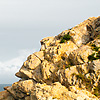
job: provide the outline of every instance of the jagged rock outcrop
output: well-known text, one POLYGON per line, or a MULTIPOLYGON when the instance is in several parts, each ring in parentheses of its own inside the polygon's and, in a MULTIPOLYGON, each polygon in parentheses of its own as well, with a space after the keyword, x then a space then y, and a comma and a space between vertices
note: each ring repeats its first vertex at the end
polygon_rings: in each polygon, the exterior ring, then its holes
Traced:
POLYGON ((17 77, 22 78, 17 82, 13 83, 12 86, 6 87, 5 86, 5 91, 0 92, 0 100, 100 100, 100 17, 92 17, 88 19, 72 28, 73 29, 66 30, 54 37, 48 37, 41 40, 41 48, 39 52, 36 52, 29 56, 20 69, 16 74, 17 77))

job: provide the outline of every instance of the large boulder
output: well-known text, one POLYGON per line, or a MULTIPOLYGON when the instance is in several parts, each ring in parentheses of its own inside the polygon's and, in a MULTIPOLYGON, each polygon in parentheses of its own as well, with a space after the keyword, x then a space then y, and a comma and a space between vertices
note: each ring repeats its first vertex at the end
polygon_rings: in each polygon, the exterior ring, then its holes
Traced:
POLYGON ((0 100, 15 100, 11 94, 6 90, 1 92, 0 93, 0 100))
POLYGON ((22 98, 27 96, 30 95, 31 90, 34 86, 36 83, 35 81, 31 80, 22 80, 24 81, 19 81, 12 84, 13 85, 6 88, 5 88, 11 95, 12 93, 12 96, 16 99, 20 99, 18 98, 22 99, 22 98))
POLYGON ((70 62, 71 62, 75 65, 80 64, 84 64, 82 63, 88 62, 88 56, 92 54, 93 52, 90 46, 84 45, 82 46, 76 50, 72 51, 69 55, 69 58, 70 62))

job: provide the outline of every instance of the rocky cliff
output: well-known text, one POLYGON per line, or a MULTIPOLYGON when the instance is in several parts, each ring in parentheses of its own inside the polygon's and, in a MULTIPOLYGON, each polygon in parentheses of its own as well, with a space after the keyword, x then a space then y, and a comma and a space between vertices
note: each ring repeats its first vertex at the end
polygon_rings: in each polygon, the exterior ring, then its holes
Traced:
POLYGON ((0 92, 0 100, 100 100, 100 17, 91 17, 83 22, 68 30, 66 30, 54 37, 47 37, 41 40, 41 48, 39 52, 36 52, 29 56, 20 69, 16 74, 17 77, 22 78, 17 82, 13 83, 12 86, 6 87, 4 87, 5 91, 0 92))

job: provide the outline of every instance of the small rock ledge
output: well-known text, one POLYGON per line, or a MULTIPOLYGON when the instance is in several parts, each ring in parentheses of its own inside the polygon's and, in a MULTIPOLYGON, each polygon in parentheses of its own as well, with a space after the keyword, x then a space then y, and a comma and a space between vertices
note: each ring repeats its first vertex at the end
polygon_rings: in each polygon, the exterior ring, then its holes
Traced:
POLYGON ((54 37, 47 37, 41 40, 41 47, 39 52, 36 52, 29 56, 20 69, 15 75, 20 78, 22 78, 17 82, 13 83, 12 86, 4 87, 5 91, 0 92, 0 100, 100 100, 100 17, 90 17, 90 18, 72 28, 68 30, 66 30, 54 37))

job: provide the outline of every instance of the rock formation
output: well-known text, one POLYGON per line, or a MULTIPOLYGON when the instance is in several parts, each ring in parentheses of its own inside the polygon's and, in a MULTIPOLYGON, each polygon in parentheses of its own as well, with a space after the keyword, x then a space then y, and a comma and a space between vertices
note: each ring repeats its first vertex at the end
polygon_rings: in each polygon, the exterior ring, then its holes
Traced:
POLYGON ((54 37, 48 37, 41 40, 41 48, 39 52, 36 52, 29 56, 20 69, 16 74, 17 77, 22 78, 17 82, 13 83, 12 86, 4 87, 5 91, 0 92, 0 100, 100 100, 100 17, 92 17, 88 19, 72 28, 73 29, 66 30, 54 37))

